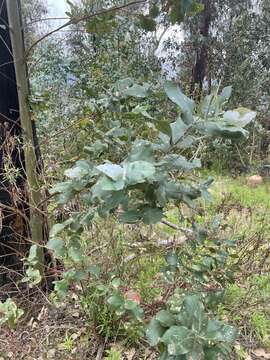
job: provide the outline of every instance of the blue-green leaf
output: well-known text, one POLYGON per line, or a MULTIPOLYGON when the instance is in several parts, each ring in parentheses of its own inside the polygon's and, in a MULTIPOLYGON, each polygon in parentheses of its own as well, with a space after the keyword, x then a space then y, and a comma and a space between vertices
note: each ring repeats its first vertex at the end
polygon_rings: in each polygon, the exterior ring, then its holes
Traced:
POLYGON ((165 310, 160 310, 155 317, 156 320, 164 327, 170 327, 174 325, 175 325, 175 319, 174 317, 169 311, 165 310))
POLYGON ((123 175, 123 169, 120 165, 107 163, 106 164, 100 165, 96 167, 98 170, 107 176, 114 181, 118 181, 118 180, 122 179, 123 175))
POLYGON ((132 210, 128 210, 124 212, 119 216, 119 220, 121 223, 125 223, 130 224, 138 222, 141 218, 141 216, 140 212, 136 209, 132 210))
POLYGON ((119 308, 124 304, 124 300, 122 296, 119 294, 115 294, 111 296, 110 296, 107 301, 110 306, 115 309, 115 310, 119 308))
MULTIPOLYGON (((167 95, 170 99, 172 101, 179 106, 184 114, 192 115, 195 106, 195 102, 182 93, 179 87, 175 82, 171 81, 165 81, 164 84, 164 88, 167 95)), ((184 120, 188 120, 188 123, 190 123, 191 118, 187 118, 184 120)))
POLYGON ((184 135, 188 128, 188 126, 183 122, 181 118, 178 118, 175 122, 170 125, 171 129, 172 139, 172 144, 174 145, 180 141, 180 140, 184 140, 184 135))
POLYGON ((161 326, 160 322, 153 318, 147 327, 146 332, 146 337, 148 341, 151 346, 156 346, 160 341, 162 337, 166 330, 165 328, 161 326))
POLYGON ((154 165, 148 162, 144 161, 135 161, 133 162, 129 162, 124 165, 124 169, 126 181, 128 185, 133 185, 146 182, 148 180, 152 180, 154 179, 155 169, 154 165))
POLYGON ((177 356, 186 354, 192 351, 194 343, 194 336, 192 332, 187 328, 183 326, 171 326, 164 334, 162 337, 161 341, 165 344, 167 345, 168 353, 170 355, 177 356))
POLYGON ((161 221, 164 215, 162 209, 158 208, 157 208, 145 207, 142 214, 142 219, 145 224, 155 224, 161 221))
POLYGON ((66 252, 65 244, 63 240, 56 238, 52 239, 47 243, 47 248, 53 251, 54 252, 54 256, 58 258, 62 258, 65 256, 66 252))

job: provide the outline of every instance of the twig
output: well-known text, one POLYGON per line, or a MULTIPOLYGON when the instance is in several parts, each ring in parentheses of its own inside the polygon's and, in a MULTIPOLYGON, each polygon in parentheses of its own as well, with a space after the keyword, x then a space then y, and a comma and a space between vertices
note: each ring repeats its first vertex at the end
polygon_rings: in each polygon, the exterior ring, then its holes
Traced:
POLYGON ((107 247, 108 245, 108 243, 106 243, 93 249, 88 253, 88 256, 90 256, 94 254, 94 253, 103 249, 107 247))
POLYGON ((184 244, 187 240, 191 239, 186 236, 182 236, 174 239, 163 240, 159 240, 155 245, 158 247, 162 247, 167 248, 178 246, 184 244))
POLYGON ((63 20, 67 20, 70 18, 68 17, 47 17, 49 18, 45 18, 34 20, 25 24, 26 28, 28 26, 34 25, 32 24, 38 23, 44 21, 48 21, 57 20, 55 21, 63 20))
POLYGON ((242 157, 241 153, 237 144, 235 144, 236 149, 239 156, 240 161, 243 167, 246 167, 246 165, 242 157))
POLYGON ((108 340, 108 339, 107 335, 103 343, 99 346, 96 358, 96 360, 102 360, 103 358, 104 351, 106 344, 108 340))
POLYGON ((192 238, 190 237, 194 238, 194 232, 191 230, 186 228, 180 227, 164 219, 161 222, 165 225, 169 226, 170 227, 175 230, 183 232, 186 236, 192 238))

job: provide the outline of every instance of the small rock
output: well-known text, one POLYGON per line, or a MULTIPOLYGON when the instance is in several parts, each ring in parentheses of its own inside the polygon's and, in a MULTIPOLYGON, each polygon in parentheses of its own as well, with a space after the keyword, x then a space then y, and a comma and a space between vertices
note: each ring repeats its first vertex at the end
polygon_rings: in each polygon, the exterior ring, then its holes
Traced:
POLYGON ((248 177, 247 182, 250 187, 257 187, 263 183, 263 178, 259 175, 255 175, 248 177))
POLYGON ((270 353, 268 352, 266 352, 266 350, 262 348, 257 348, 259 349, 252 350, 252 353, 258 357, 260 357, 262 359, 270 359, 270 353))
POLYGON ((50 359, 55 359, 56 349, 50 349, 47 354, 49 360, 50 359))

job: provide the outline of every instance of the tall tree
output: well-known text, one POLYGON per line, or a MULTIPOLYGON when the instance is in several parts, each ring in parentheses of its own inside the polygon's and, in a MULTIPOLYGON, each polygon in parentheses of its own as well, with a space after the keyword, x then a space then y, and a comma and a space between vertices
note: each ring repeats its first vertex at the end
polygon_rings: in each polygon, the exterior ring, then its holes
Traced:
POLYGON ((212 17, 213 7, 211 0, 200 0, 203 6, 203 10, 198 17, 199 22, 198 23, 197 34, 193 34, 193 36, 198 38, 198 42, 196 50, 196 56, 195 63, 192 70, 192 75, 190 87, 190 93, 192 94, 194 93, 196 84, 198 84, 199 89, 199 96, 201 94, 205 77, 207 77, 210 84, 211 84, 211 78, 208 72, 208 58, 209 36, 212 17))
MULTIPOLYGON (((42 220, 39 209, 37 209, 40 198, 38 180, 38 162, 36 148, 35 126, 31 119, 28 101, 28 85, 26 65, 23 59, 24 55, 23 37, 20 16, 20 8, 18 0, 0 0, 0 103, 1 150, 0 155, 0 202, 2 225, 0 237, 2 266, 12 267, 18 265, 19 260, 25 255, 29 246, 29 238, 36 243, 42 242, 42 220)), ((42 262, 42 251, 39 247, 39 258, 42 262)))
MULTIPOLYGON (((0 100, 0 139, 1 143, 0 158, 0 183, 1 229, 0 239, 1 265, 7 266, 14 265, 18 260, 13 257, 22 249, 16 245, 24 243, 20 240, 27 234, 27 225, 25 221, 25 170, 24 161, 21 143, 21 127, 19 117, 19 106, 16 79, 15 71, 12 54, 7 11, 5 0, 1 0, 0 3, 0 100)), ((2 278, 4 279, 5 273, 2 278)))
MULTIPOLYGON (((200 0, 200 3, 203 7, 203 11, 194 17, 185 22, 184 29, 184 43, 182 49, 182 54, 180 68, 182 82, 189 83, 190 93, 201 93, 204 87, 209 91, 213 81, 224 79, 224 70, 228 62, 230 62, 230 55, 227 57, 228 51, 237 53, 238 51, 234 46, 234 39, 230 36, 230 42, 225 41, 230 33, 232 35, 237 24, 242 21, 247 14, 252 14, 252 5, 250 0, 241 0, 237 2, 230 0, 200 0)), ((248 35, 242 32, 241 36, 243 43, 248 35)))

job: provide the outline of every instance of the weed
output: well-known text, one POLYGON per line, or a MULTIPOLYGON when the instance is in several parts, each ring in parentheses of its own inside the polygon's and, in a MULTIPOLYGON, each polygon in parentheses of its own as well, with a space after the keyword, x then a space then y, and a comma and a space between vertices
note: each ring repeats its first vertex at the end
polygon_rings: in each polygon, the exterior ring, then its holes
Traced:
POLYGON ((267 317, 265 313, 259 311, 255 311, 251 314, 250 319, 250 324, 252 329, 255 333, 258 339, 262 344, 263 345, 267 347, 270 347, 270 319, 268 318, 267 317))
POLYGON ((106 350, 106 356, 104 360, 120 360, 122 359, 121 354, 121 352, 117 350, 113 349, 108 349, 110 350, 106 350))
POLYGON ((230 285, 229 285, 226 291, 226 299, 230 306, 234 307, 241 306, 241 304, 245 298, 246 294, 246 290, 238 285, 236 284, 232 284, 230 285))
POLYGON ((111 339, 119 333, 120 327, 119 320, 114 311, 112 312, 105 300, 104 289, 100 286, 92 286, 88 288, 87 294, 81 297, 81 303, 84 310, 88 318, 89 323, 93 324, 98 334, 104 336, 104 338, 111 339))
POLYGON ((67 351, 71 353, 73 349, 74 345, 74 341, 72 337, 73 336, 71 336, 67 334, 66 334, 65 338, 62 344, 63 348, 67 351))
POLYGON ((155 255, 153 256, 145 256, 139 260, 139 270, 137 276, 137 280, 135 283, 135 287, 141 295, 145 303, 151 303, 156 298, 161 295, 162 290, 160 286, 160 280, 157 284, 157 275, 164 264, 164 258, 159 255, 155 255))

